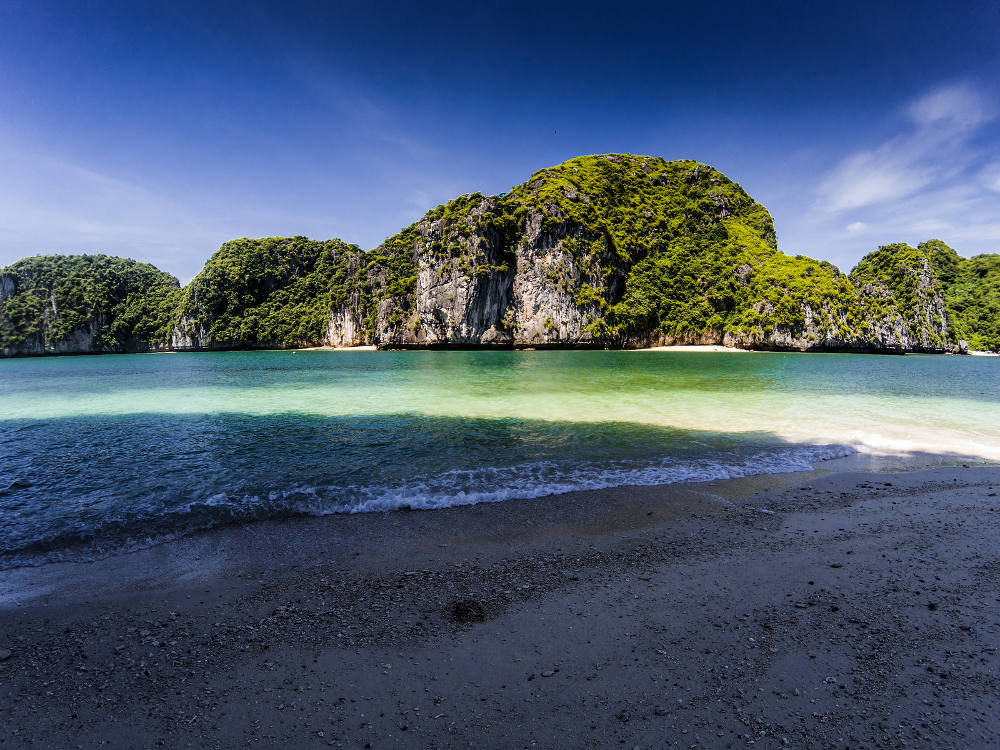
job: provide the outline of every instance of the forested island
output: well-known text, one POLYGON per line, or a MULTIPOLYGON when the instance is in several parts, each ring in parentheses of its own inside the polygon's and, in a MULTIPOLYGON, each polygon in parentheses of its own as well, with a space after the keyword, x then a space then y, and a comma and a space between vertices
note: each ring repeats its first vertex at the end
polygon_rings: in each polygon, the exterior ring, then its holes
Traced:
POLYGON ((941 240, 880 246, 846 275, 829 263, 779 251, 769 211, 716 169, 696 162, 611 154, 577 158, 538 172, 503 196, 463 195, 437 208, 369 252, 337 239, 322 242, 300 237, 233 240, 222 245, 187 287, 149 264, 101 255, 47 255, 24 259, 0 270, 0 352, 3 356, 370 345, 386 348, 439 347, 567 347, 620 348, 699 343, 769 350, 896 352, 961 352, 969 349, 1000 350, 1000 254, 963 258, 941 240))

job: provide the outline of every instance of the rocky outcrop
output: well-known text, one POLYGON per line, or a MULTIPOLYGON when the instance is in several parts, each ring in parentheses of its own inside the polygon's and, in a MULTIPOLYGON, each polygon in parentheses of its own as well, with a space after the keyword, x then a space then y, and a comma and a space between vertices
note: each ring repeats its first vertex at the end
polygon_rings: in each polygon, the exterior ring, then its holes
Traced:
POLYGON ((360 249, 337 240, 319 242, 303 237, 240 239, 224 243, 183 291, 173 314, 167 337, 168 346, 175 350, 277 349, 315 346, 324 344, 353 345, 363 343, 360 308, 363 296, 358 288, 358 279, 361 274, 360 249))
POLYGON ((916 290, 917 301, 909 321, 910 335, 907 346, 910 350, 927 352, 950 351, 953 347, 948 340, 948 315, 941 285, 931 269, 929 260, 924 258, 917 272, 916 290))
MULTIPOLYGON (((583 265, 572 249, 592 239, 579 229, 566 224, 544 227, 544 214, 530 210, 524 219, 524 231, 511 246, 492 220, 500 216, 496 198, 487 198, 456 224, 438 218, 419 222, 413 256, 417 272, 413 296, 380 302, 372 343, 385 347, 488 346, 587 346, 596 343, 592 325, 602 317, 600 296, 581 294, 581 290, 603 288, 607 259, 599 255, 583 265), (441 246, 449 248, 447 254, 440 253, 441 246)), ((338 327, 333 318, 344 314, 336 310, 331 316, 331 344, 339 337, 351 338, 352 332, 338 327)))
POLYGON ((189 316, 181 315, 170 328, 168 344, 169 349, 180 351, 191 350, 206 350, 214 347, 214 343, 203 323, 189 316))

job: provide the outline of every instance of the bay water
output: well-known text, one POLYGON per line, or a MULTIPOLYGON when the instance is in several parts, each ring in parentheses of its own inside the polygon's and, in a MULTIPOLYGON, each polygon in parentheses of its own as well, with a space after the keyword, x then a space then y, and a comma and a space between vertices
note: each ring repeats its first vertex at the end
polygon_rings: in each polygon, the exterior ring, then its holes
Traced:
POLYGON ((0 360, 0 568, 113 551, 227 523, 288 516, 441 507, 615 486, 665 484, 804 470, 852 453, 928 454, 1000 462, 1000 358, 826 354, 629 351, 327 351, 321 350, 63 357, 0 360))

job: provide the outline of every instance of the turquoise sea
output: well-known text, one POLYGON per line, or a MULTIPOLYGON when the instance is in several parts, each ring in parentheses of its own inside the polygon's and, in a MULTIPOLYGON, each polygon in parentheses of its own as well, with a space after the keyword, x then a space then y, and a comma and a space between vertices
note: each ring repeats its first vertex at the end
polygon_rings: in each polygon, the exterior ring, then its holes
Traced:
POLYGON ((853 452, 890 453, 926 452, 1000 461, 1000 358, 635 351, 288 351, 74 357, 0 360, 0 567, 116 550, 222 524, 295 515, 443 507, 613 486, 660 484, 802 470, 853 452))

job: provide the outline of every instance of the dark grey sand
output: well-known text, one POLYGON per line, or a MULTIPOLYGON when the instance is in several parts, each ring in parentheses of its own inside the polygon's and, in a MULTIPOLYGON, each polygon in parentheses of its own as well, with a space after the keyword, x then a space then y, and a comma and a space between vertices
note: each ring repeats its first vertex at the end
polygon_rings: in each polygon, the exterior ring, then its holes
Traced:
POLYGON ((225 529, 90 563, 63 563, 0 573, 0 747, 315 747, 434 748, 869 747, 1000 748, 1000 468, 937 467, 908 473, 843 471, 671 487, 627 488, 437 511, 330 517, 225 529))

